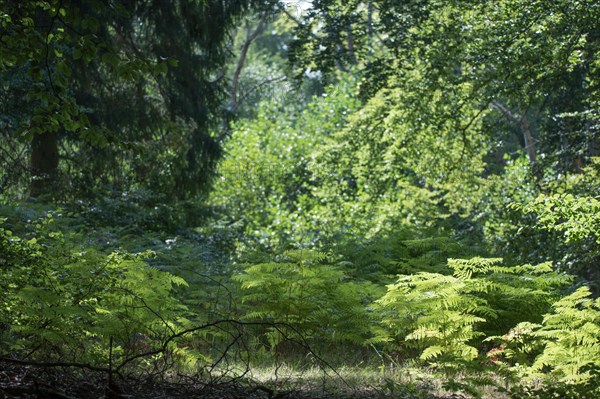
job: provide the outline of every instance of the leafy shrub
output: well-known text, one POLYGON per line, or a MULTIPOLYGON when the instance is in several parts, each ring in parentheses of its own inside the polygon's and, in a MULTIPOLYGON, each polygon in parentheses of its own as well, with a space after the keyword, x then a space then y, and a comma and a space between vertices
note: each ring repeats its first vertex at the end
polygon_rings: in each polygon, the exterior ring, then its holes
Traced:
POLYGON ((312 190, 319 182, 314 181, 313 172, 309 166, 313 151, 328 136, 347 123, 347 118, 359 105, 353 94, 354 81, 349 75, 344 82, 328 88, 326 95, 314 97, 304 112, 297 112, 291 107, 284 107, 277 101, 266 102, 261 104, 256 118, 241 120, 234 124, 232 136, 226 145, 227 158, 221 163, 218 171, 219 175, 209 201, 230 229, 237 230, 243 235, 241 245, 247 244, 252 248, 270 249, 274 248, 295 249, 302 247, 312 248, 316 244, 315 233, 324 228, 323 221, 311 219, 310 209, 316 204, 312 190))
POLYGON ((559 268, 563 271, 583 277, 596 292, 600 291, 600 275, 597 264, 600 259, 600 199, 591 196, 567 194, 540 195, 533 201, 517 208, 526 214, 535 217, 534 229, 544 233, 548 236, 553 238, 552 246, 556 248, 555 258, 559 263, 559 268))

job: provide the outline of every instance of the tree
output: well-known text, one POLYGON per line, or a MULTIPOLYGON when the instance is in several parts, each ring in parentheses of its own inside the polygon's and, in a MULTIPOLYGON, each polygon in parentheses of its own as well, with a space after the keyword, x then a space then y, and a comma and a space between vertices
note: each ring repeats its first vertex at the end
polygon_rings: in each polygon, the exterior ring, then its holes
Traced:
POLYGON ((364 38, 353 41, 354 53, 364 55, 358 64, 364 82, 360 91, 366 99, 374 96, 379 89, 403 86, 407 79, 415 79, 412 71, 419 70, 422 88, 431 92, 448 89, 447 84, 470 84, 470 93, 456 106, 465 109, 496 109, 495 113, 482 112, 489 124, 497 124, 504 118, 512 127, 504 134, 488 132, 498 143, 514 141, 510 136, 516 132, 517 144, 528 153, 530 161, 556 167, 561 171, 578 170, 598 151, 598 83, 596 77, 600 42, 595 23, 598 19, 598 9, 593 1, 533 1, 507 0, 494 2, 425 0, 410 2, 387 0, 368 2, 352 2, 343 8, 335 1, 317 1, 299 26, 293 61, 304 68, 319 66, 325 73, 335 64, 347 59, 331 49, 342 48, 347 56, 349 45, 341 46, 341 35, 331 40, 331 32, 345 32, 341 19, 356 16, 352 31, 355 38, 364 38), (364 25, 369 33, 365 36, 364 25))
MULTIPOLYGON (((21 140, 30 147, 31 196, 52 192, 52 185, 67 183, 79 190, 101 182, 122 190, 138 187, 160 189, 172 198, 184 198, 206 189, 220 152, 220 136, 209 131, 226 96, 222 67, 229 56, 225 44, 228 39, 228 30, 240 15, 252 5, 251 1, 208 2, 184 0, 169 3, 144 0, 134 0, 107 3, 95 0, 72 2, 53 0, 28 2, 2 2, 0 61, 0 72, 9 83, 19 76, 27 77, 24 86, 2 85, 3 96, 20 94, 26 100, 19 111, 4 110, 12 121, 3 126, 3 135, 10 140, 21 140)), ((262 7, 272 7, 267 1, 262 7)))
POLYGON ((371 51, 365 47, 371 44, 369 39, 372 35, 372 2, 368 2, 367 7, 363 2, 354 0, 345 2, 337 0, 320 0, 312 2, 311 7, 302 15, 294 15, 288 11, 287 15, 296 25, 296 39, 291 43, 290 54, 290 61, 297 69, 297 76, 302 76, 306 70, 315 69, 330 78, 335 71, 347 72, 363 60, 365 55, 371 51))
POLYGON ((267 249, 316 244, 310 241, 327 229, 336 230, 334 225, 324 226, 318 215, 312 214, 312 208, 316 206, 313 192, 320 182, 314 180, 315 176, 311 166, 314 150, 320 147, 329 135, 334 133, 346 123, 348 115, 355 111, 359 103, 352 97, 353 79, 348 80, 334 87, 328 87, 324 96, 315 96, 304 110, 298 111, 293 103, 277 100, 261 102, 256 118, 241 118, 232 125, 232 134, 224 149, 228 155, 219 166, 220 178, 215 183, 209 202, 228 225, 228 230, 236 230, 254 241, 250 246, 254 248, 267 249))

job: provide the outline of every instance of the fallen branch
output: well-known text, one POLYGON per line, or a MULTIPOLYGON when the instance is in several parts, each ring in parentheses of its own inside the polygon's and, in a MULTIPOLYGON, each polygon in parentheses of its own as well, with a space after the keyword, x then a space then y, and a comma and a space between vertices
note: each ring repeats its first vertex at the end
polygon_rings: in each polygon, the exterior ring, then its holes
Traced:
MULTIPOLYGON (((231 319, 223 319, 180 331, 166 338, 159 348, 131 356, 123 360, 116 368, 113 362, 111 353, 109 361, 109 367, 100 367, 85 363, 71 362, 41 362, 22 360, 5 357, 0 357, 0 362, 47 368, 54 368, 58 367, 67 368, 71 367, 85 369, 105 373, 109 376, 109 382, 111 382, 113 372, 123 379, 120 372, 124 367, 135 360, 155 355, 163 354, 167 352, 169 344, 175 340, 189 334, 210 328, 228 324, 241 327, 248 326, 258 326, 274 328, 279 333, 289 342, 294 343, 307 350, 319 363, 324 371, 329 369, 348 386, 350 386, 339 373, 326 361, 313 351, 301 332, 293 326, 286 323, 274 322, 259 322, 243 321, 231 319), (290 337, 290 332, 297 337, 290 337)), ((217 362, 218 363, 224 359, 228 351, 240 340, 242 334, 239 330, 238 333, 233 337, 233 341, 225 348, 224 352, 217 362)), ((23 389, 30 389, 26 387, 20 387, 23 389)), ((64 394, 61 399, 65 398, 64 394)))
MULTIPOLYGON (((160 348, 134 355, 122 361, 114 370, 118 374, 128 364, 138 359, 160 354, 167 352, 168 345, 175 340, 189 334, 209 328, 219 326, 224 324, 228 324, 240 326, 259 326, 275 328, 287 341, 295 343, 307 350, 323 367, 329 369, 348 386, 350 386, 340 374, 326 361, 313 351, 301 332, 293 326, 286 323, 276 322, 262 322, 258 321, 254 322, 243 321, 231 319, 224 319, 183 330, 166 338, 160 348), (292 331, 299 339, 293 339, 286 334, 285 329, 292 331)), ((230 345, 228 345, 219 361, 223 359, 229 349, 240 339, 239 334, 230 345)))
POLYGON ((50 368, 57 367, 70 367, 88 369, 93 371, 104 372, 106 373, 110 371, 109 368, 95 366, 88 364, 84 363, 70 362, 41 362, 21 360, 3 357, 0 357, 0 362, 22 365, 26 365, 30 366, 50 368))

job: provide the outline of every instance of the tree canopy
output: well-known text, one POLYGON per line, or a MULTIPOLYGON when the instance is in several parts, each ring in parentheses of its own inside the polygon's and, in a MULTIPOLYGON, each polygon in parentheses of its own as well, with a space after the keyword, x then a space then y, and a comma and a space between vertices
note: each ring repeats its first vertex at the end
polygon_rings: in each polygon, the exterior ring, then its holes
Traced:
MULTIPOLYGON (((30 146, 31 196, 52 193, 52 187, 70 187, 70 191, 81 192, 102 183, 120 191, 134 187, 151 188, 173 198, 185 198, 206 189, 220 153, 220 134, 214 130, 225 94, 224 66, 229 56, 227 45, 229 28, 252 3, 241 1, 210 2, 194 1, 161 2, 137 1, 107 3, 100 1, 68 2, 58 1, 3 2, 1 70, 4 82, 2 99, 6 99, 2 133, 6 140, 17 141, 23 146, 30 146)), ((27 164, 27 160, 5 157, 4 161, 15 170, 27 164)))

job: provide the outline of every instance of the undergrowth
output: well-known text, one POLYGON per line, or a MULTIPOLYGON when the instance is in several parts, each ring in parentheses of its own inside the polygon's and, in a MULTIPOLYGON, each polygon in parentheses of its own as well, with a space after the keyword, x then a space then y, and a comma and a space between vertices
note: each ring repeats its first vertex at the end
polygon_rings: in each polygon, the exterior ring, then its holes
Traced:
POLYGON ((461 253, 461 244, 444 238, 397 236, 392 247, 377 243, 326 252, 307 248, 271 254, 255 252, 240 258, 219 251, 206 235, 195 230, 145 231, 138 235, 130 230, 91 224, 77 211, 37 206, 3 207, 0 231, 0 288, 5 293, 0 312, 1 356, 5 361, 87 367, 106 373, 110 379, 145 374, 156 377, 175 372, 215 379, 250 378, 283 389, 299 379, 310 385, 327 378, 331 392, 341 394, 343 382, 350 379, 388 397, 423 398, 455 391, 474 396, 548 397, 590 398, 597 394, 600 371, 600 304, 584 286, 572 291, 572 277, 556 271, 549 262, 536 265, 507 265, 499 258, 447 258, 461 253), (360 273, 361 267, 373 274, 360 273))

